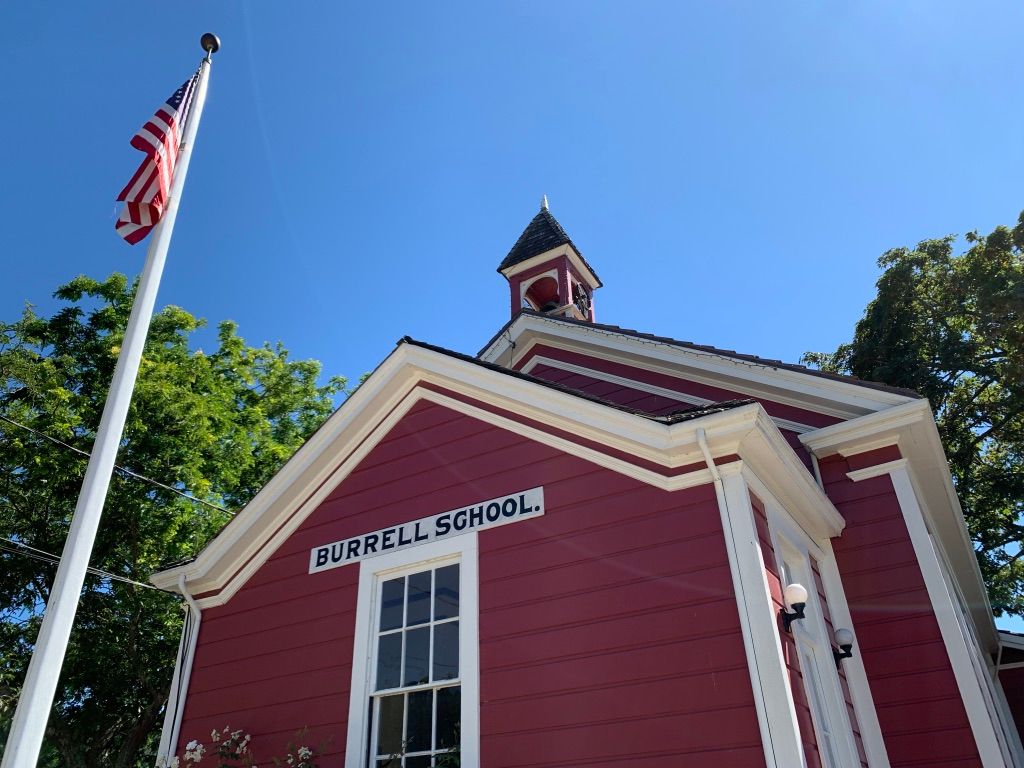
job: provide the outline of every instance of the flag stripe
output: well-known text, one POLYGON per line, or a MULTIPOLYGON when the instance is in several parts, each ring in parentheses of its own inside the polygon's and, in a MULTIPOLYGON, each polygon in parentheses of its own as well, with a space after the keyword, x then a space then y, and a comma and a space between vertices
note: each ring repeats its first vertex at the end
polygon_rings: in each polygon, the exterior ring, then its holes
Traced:
POLYGON ((115 225, 117 233, 131 245, 142 240, 160 220, 166 206, 178 154, 182 132, 190 111, 194 92, 199 76, 198 71, 168 99, 130 140, 130 145, 146 155, 117 199, 125 203, 115 225))

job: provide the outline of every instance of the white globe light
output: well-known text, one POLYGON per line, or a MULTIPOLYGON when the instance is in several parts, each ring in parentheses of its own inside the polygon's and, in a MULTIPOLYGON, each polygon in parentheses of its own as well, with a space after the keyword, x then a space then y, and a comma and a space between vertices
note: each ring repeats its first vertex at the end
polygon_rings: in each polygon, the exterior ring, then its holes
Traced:
POLYGON ((797 583, 786 585, 783 595, 784 601, 787 607, 791 607, 796 604, 806 604, 808 597, 808 592, 803 586, 797 583))
POLYGON ((854 642, 854 638, 853 634, 850 630, 843 628, 839 628, 835 630, 834 637, 836 643, 839 647, 852 646, 854 642))

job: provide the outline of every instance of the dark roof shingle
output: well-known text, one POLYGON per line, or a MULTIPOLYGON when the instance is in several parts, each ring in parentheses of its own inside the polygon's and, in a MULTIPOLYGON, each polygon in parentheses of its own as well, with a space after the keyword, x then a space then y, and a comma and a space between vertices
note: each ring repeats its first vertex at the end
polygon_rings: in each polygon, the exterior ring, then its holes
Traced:
POLYGON ((547 208, 542 208, 524 230, 508 254, 498 267, 499 272, 559 246, 569 244, 600 284, 600 279, 556 219, 547 208))

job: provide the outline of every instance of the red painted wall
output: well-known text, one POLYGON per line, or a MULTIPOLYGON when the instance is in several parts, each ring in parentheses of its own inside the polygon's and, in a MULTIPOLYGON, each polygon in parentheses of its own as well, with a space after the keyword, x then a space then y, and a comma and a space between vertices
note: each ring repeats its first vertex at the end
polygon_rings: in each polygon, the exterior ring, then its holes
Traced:
POLYGON ((999 677, 1002 688, 1015 723, 1018 733, 1024 735, 1024 668, 1000 669, 999 677))
POLYGON ((276 751, 299 729, 309 726, 308 743, 331 739, 323 766, 341 766, 346 735, 358 565, 307 575, 310 547, 526 488, 544 485, 547 511, 543 517, 480 533, 481 749, 486 768, 509 766, 617 765, 650 768, 761 766, 764 760, 717 505, 710 485, 669 494, 437 405, 421 402, 391 431, 227 604, 205 611, 181 734, 183 742, 227 725, 252 732, 258 758, 276 751))
MULTIPOLYGON (((509 279, 511 307, 511 316, 515 317, 522 309, 521 296, 522 285, 530 283, 535 276, 554 270, 557 275, 558 292, 561 303, 566 304, 572 301, 571 285, 572 281, 587 285, 587 281, 582 278, 567 256, 561 255, 552 258, 536 266, 522 272, 509 279)), ((594 321, 593 296, 591 292, 591 306, 589 314, 589 320, 594 321)))
POLYGON ((853 483, 845 473, 900 458, 897 448, 891 447, 849 457, 833 456, 819 462, 826 491, 848 524, 833 546, 858 640, 854 651, 862 656, 892 768, 927 765, 933 768, 965 768, 981 765, 967 717, 891 480, 886 475, 853 483))

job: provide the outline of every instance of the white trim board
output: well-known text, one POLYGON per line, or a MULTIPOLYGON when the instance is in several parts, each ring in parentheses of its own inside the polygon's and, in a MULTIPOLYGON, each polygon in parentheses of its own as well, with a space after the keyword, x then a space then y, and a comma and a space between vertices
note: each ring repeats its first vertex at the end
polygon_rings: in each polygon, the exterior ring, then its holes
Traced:
POLYGON ((564 255, 576 272, 587 284, 592 292, 602 286, 601 282, 588 266, 584 262, 581 256, 570 243, 555 247, 509 267, 501 271, 501 274, 510 280, 514 277, 546 262, 564 255))
POLYGON ((193 592, 207 595, 198 601, 203 608, 227 601, 407 412, 420 400, 429 400, 657 486, 672 490, 708 482, 696 437, 697 428, 706 428, 714 455, 741 454, 777 485, 791 510, 804 515, 805 524, 825 535, 838 535, 845 523, 760 405, 755 403, 678 424, 666 425, 414 345, 403 344, 380 367, 194 561, 153 575, 154 584, 175 590, 179 575, 185 575, 193 592), (676 475, 663 474, 585 445, 584 439, 668 469, 693 465, 695 471, 676 475), (511 418, 512 413, 581 439, 580 444, 511 418), (421 385, 432 384, 478 402, 476 406, 421 385), (501 409, 507 416, 483 408, 484 403, 501 409))

